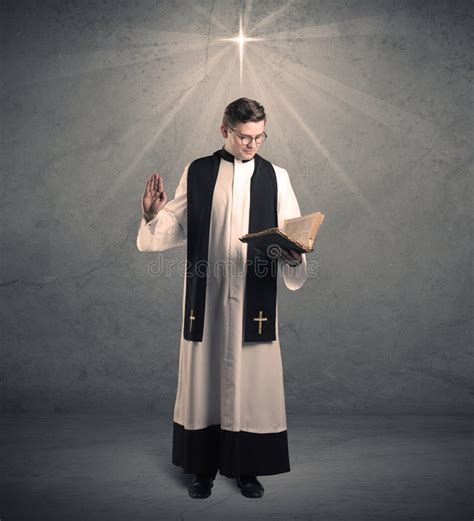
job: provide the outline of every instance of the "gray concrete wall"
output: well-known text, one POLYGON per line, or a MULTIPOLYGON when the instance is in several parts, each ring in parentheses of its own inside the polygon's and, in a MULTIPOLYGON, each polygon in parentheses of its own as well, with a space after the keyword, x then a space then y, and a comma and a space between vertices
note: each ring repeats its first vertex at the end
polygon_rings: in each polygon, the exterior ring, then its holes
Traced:
POLYGON ((472 120, 472 47, 473 11, 468 2, 359 1, 255 2, 243 12, 249 33, 267 40, 246 45, 242 90, 239 85, 238 49, 215 40, 237 34, 240 2, 196 2, 3 2, 2 143, 1 408, 4 413, 31 412, 173 411, 177 378, 182 279, 174 266, 169 276, 152 276, 158 262, 184 261, 185 248, 159 254, 138 252, 135 243, 144 181, 153 171, 162 173, 172 196, 186 162, 220 148, 218 128, 224 105, 243 94, 261 101, 269 113, 268 140, 260 154, 288 170, 303 213, 319 210, 327 215, 311 259, 317 270, 296 294, 279 285, 282 351, 288 412, 457 413, 472 411, 472 280, 471 276, 472 120))

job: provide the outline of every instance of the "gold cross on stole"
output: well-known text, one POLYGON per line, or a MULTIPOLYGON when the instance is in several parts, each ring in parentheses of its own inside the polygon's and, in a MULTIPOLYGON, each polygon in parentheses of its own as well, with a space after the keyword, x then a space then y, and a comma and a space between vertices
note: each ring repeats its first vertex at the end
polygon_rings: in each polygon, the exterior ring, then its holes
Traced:
POLYGON ((259 317, 253 318, 254 321, 258 321, 259 323, 259 325, 258 334, 262 334, 262 322, 268 320, 268 318, 262 318, 263 313, 262 309, 259 313, 259 317))
POLYGON ((191 330, 193 323, 192 321, 196 319, 196 318, 193 313, 193 311, 191 308, 191 314, 189 318, 190 322, 189 332, 190 331, 191 333, 191 330))

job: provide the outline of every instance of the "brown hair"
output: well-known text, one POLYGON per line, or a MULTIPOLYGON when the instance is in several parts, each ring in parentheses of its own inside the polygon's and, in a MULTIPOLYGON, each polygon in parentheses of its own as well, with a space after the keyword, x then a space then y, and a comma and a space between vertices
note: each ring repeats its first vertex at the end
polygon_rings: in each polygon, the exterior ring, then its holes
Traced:
POLYGON ((233 128, 237 124, 250 122, 248 121, 256 122, 267 119, 263 106, 258 102, 245 97, 235 100, 225 107, 222 125, 233 128))

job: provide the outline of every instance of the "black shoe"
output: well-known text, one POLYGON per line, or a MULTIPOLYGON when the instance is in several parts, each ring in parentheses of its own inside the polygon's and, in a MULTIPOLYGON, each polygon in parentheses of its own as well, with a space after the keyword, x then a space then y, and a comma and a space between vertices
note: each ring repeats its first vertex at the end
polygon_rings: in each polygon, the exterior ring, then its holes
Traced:
POLYGON ((245 497, 254 498, 258 498, 262 497, 264 493, 264 489, 261 483, 257 480, 256 476, 240 476, 236 478, 237 480, 237 485, 241 488, 241 492, 245 497))
POLYGON ((205 498, 211 495, 211 488, 213 487, 213 483, 214 479, 212 477, 201 474, 195 474, 192 482, 188 489, 190 497, 195 498, 205 498))

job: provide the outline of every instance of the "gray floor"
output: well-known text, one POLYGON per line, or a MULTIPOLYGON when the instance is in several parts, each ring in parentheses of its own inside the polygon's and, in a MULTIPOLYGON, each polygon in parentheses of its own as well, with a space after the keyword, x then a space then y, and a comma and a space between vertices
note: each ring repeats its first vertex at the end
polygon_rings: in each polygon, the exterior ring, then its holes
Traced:
POLYGON ((266 493, 262 499, 249 499, 242 496, 234 481, 218 474, 211 497, 201 500, 191 499, 186 492, 191 476, 170 463, 171 445, 171 425, 168 417, 123 416, 118 417, 43 415, 25 415, 0 418, 1 464, 0 491, 0 517, 2 521, 151 520, 316 520, 420 520, 473 521, 474 501, 470 493, 474 488, 472 463, 474 419, 468 416, 336 416, 288 417, 291 472, 274 476, 261 476, 266 493))

